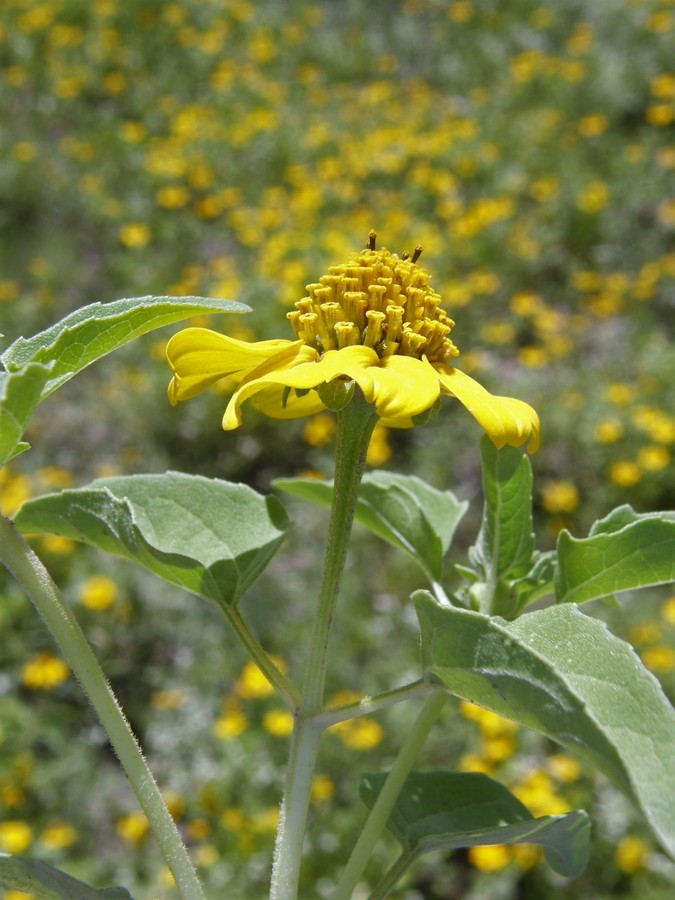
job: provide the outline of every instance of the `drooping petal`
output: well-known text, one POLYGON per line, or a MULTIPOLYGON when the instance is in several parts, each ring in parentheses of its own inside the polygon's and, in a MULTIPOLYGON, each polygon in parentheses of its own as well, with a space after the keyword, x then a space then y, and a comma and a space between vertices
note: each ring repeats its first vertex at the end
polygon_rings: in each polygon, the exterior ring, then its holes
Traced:
POLYGON ((274 385, 263 389, 252 398, 252 404, 261 412, 270 417, 280 419, 288 419, 314 415, 326 409, 317 392, 311 389, 308 393, 302 392, 299 396, 295 390, 278 385, 274 385))
POLYGON ((456 397, 478 421, 498 448, 505 445, 520 446, 529 441, 528 452, 535 453, 540 444, 540 423, 536 411, 526 403, 517 399, 492 395, 481 385, 472 378, 459 370, 443 364, 434 365, 444 392, 456 397))
MULTIPOLYGON (((272 385, 303 390, 307 390, 331 381, 338 377, 343 377, 370 385, 369 377, 364 374, 370 366, 377 365, 378 357, 373 349, 360 345, 356 345, 337 350, 328 351, 317 361, 313 361, 317 355, 315 350, 301 344, 300 349, 308 352, 310 357, 309 361, 303 361, 303 353, 298 354, 296 359, 273 366, 273 360, 268 361, 253 371, 242 381, 230 400, 223 419, 223 428, 228 431, 241 425, 241 403, 272 385)), ((282 394, 280 392, 278 414, 282 417, 283 409, 281 405, 282 394)))
POLYGON ((171 405, 195 396, 224 377, 230 377, 238 381, 266 360, 292 345, 301 343, 284 340, 273 340, 251 343, 237 340, 205 328, 186 328, 175 335, 169 340, 166 350, 167 358, 174 374, 168 390, 171 405))
POLYGON ((378 416, 388 421, 405 420, 406 427, 411 419, 433 406, 440 394, 439 376, 426 359, 417 359, 413 357, 393 355, 380 360, 378 366, 368 368, 366 374, 370 381, 369 385, 360 384, 367 401, 374 403, 378 416))

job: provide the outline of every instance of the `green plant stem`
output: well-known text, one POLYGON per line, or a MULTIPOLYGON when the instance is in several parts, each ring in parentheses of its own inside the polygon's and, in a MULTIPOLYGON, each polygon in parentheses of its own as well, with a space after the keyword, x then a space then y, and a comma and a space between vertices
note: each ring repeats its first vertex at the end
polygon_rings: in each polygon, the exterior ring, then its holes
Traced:
POLYGON ((379 710, 404 701, 417 698, 440 689, 437 686, 421 678, 415 681, 371 697, 366 697, 351 703, 327 709, 319 715, 315 717, 314 722, 323 728, 327 728, 344 721, 371 714, 379 710))
POLYGON ((403 852, 386 873, 367 900, 385 900, 389 895, 391 891, 414 859, 414 855, 409 852, 403 852))
POLYGON ((54 636, 67 662, 76 676, 98 715, 142 808, 148 817, 167 864, 174 877, 182 896, 188 900, 204 900, 205 896, 181 838, 134 735, 100 666, 76 619, 61 597, 47 570, 16 530, 12 523, 4 517, 0 517, 0 560, 16 579, 32 602, 54 636))
POLYGON ((274 860, 271 895, 272 900, 295 900, 298 893, 301 857, 312 783, 321 730, 313 718, 322 712, 329 640, 361 481, 369 442, 377 417, 373 407, 366 402, 361 392, 357 389, 352 400, 338 412, 334 489, 323 574, 316 613, 314 620, 300 706, 296 713, 274 860))
POLYGON ((373 850, 385 827, 388 818, 417 757, 439 715, 448 697, 446 693, 437 693, 427 699, 403 745, 369 815, 336 888, 330 900, 350 900, 360 877, 372 854, 373 850))
POLYGON ((293 711, 299 707, 301 700, 300 694, 279 669, 252 633, 247 624, 237 609, 229 604, 223 604, 223 609, 231 627, 253 660, 272 686, 293 711))

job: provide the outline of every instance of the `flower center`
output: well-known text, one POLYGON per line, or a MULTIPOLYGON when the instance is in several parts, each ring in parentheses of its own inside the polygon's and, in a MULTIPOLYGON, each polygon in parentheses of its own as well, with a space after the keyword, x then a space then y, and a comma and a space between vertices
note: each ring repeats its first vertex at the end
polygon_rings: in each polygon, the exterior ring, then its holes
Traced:
POLYGON ((330 267, 328 274, 321 277, 318 283, 307 285, 308 296, 295 303, 296 309, 287 314, 298 339, 320 352, 361 344, 372 348, 380 358, 398 354, 421 358, 425 355, 430 362, 447 362, 460 353, 448 336, 455 324, 441 307, 441 296, 429 286, 430 273, 416 265, 423 248, 417 247, 411 259, 406 252, 400 257, 384 248, 376 250, 376 233, 371 230, 367 248, 351 257, 346 264, 330 267))

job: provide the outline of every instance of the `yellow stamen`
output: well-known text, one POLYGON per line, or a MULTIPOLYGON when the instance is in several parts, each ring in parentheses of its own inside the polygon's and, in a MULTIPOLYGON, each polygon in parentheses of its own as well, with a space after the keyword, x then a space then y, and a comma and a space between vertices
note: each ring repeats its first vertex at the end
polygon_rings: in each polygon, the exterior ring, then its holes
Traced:
POLYGON ((358 344, 361 333, 360 329, 352 322, 340 321, 334 326, 338 344, 338 349, 342 349, 347 346, 358 344))
POLYGON ((368 322, 363 340, 363 345, 375 348, 382 338, 382 330, 386 317, 384 313, 374 310, 367 310, 366 315, 368 322))

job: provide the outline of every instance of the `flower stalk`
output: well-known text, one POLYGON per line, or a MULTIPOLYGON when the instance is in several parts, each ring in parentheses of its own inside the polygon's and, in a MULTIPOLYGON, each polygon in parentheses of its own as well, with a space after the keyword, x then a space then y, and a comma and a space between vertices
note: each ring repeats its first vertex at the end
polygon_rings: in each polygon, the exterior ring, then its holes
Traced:
POLYGON ((294 900, 298 895, 301 858, 313 776, 322 728, 316 719, 323 709, 328 647, 350 535, 370 438, 378 417, 374 409, 357 389, 351 402, 338 411, 334 489, 323 574, 303 685, 301 703, 296 713, 274 860, 271 900, 294 900))
POLYGON ((201 886, 178 831, 134 735, 93 651, 73 614, 62 599, 48 572, 8 519, 0 516, 0 560, 17 580, 54 636, 66 660, 96 711, 153 831, 182 897, 188 900, 206 900, 201 886))

